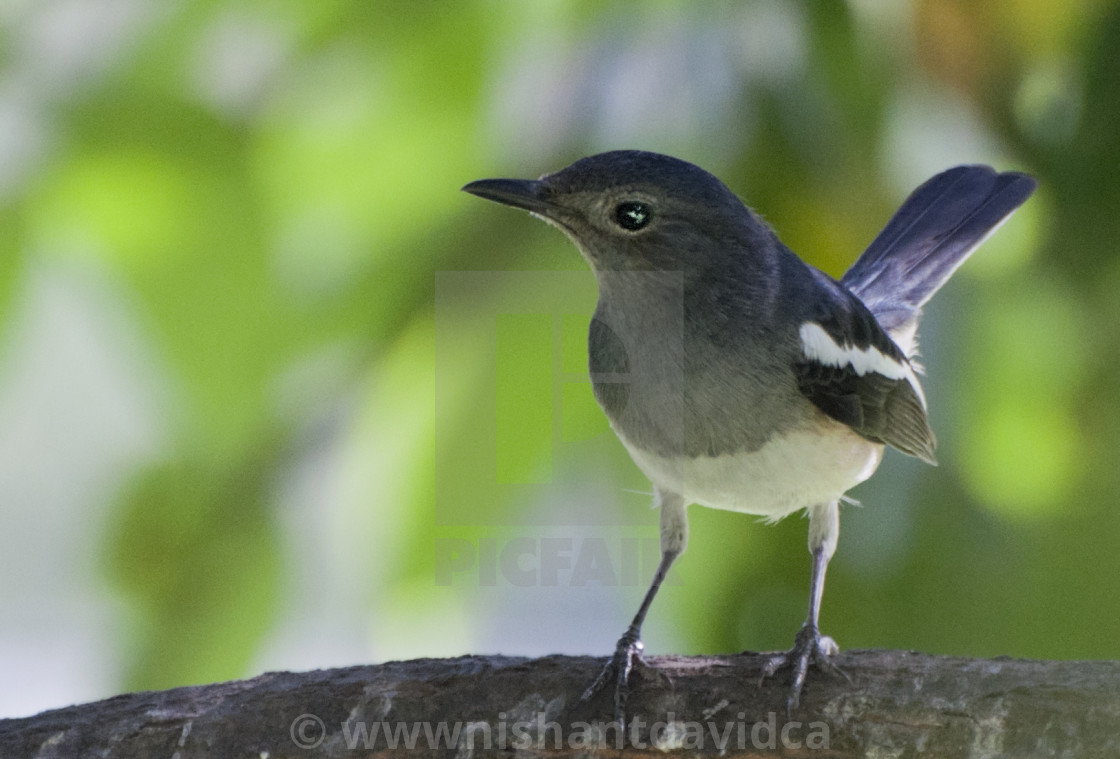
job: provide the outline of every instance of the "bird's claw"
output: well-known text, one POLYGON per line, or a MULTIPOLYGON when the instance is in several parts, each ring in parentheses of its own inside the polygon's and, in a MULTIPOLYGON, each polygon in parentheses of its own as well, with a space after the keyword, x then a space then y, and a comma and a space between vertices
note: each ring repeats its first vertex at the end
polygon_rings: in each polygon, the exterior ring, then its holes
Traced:
POLYGON ((604 667, 596 679, 582 694, 581 701, 588 701, 605 687, 613 678, 615 682, 614 705, 614 717, 621 727, 625 728, 626 708, 629 695, 630 677, 635 664, 645 664, 641 656, 644 646, 636 631, 628 630, 618 642, 614 654, 604 667))
POLYGON ((794 647, 788 652, 770 655, 763 667, 760 683, 785 668, 790 668, 792 673, 790 694, 787 701, 787 715, 791 715, 793 710, 798 707, 808 668, 812 665, 825 672, 839 674, 851 683, 851 678, 831 661, 831 657, 837 653, 839 649, 835 641, 830 637, 821 635, 817 627, 806 624, 796 634, 794 647))

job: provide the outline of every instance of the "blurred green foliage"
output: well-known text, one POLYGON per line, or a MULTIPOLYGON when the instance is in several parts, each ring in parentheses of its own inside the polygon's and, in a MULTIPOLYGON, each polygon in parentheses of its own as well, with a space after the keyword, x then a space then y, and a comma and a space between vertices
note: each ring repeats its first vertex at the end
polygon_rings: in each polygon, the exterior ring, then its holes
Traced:
MULTIPOLYGON (((656 535, 644 495, 624 495, 624 509, 566 513, 566 499, 580 488, 649 490, 596 409, 583 373, 583 331, 594 302, 593 282, 573 248, 547 227, 457 193, 463 182, 486 176, 535 176, 602 148, 637 147, 677 154, 710 168, 765 215, 792 249, 836 276, 857 256, 908 190, 946 163, 984 160, 1037 174, 1042 190, 966 267, 930 309, 923 346, 942 466, 931 470, 893 456, 844 515, 844 537, 829 577, 823 624, 842 644, 1050 658, 1120 656, 1120 466, 1120 181, 1120 6, 1106 1, 879 0, 719 3, 192 2, 150 10, 109 52, 100 74, 44 95, 37 114, 50 139, 0 198, 0 327, 18 332, 18 298, 35 272, 73 269, 110 283, 158 379, 166 444, 130 469, 101 540, 104 574, 128 608, 122 687, 154 688, 247 675, 292 595, 291 533, 278 514, 292 472, 325 450, 342 460, 343 526, 325 551, 379 582, 352 603, 378 609, 370 649, 385 657, 417 653, 404 643, 460 635, 488 611, 471 603, 471 585, 436 586, 437 539, 505 540, 538 524, 602 525, 608 535, 656 535)), ((808 568, 802 519, 762 528, 742 516, 693 508, 692 546, 652 615, 650 651, 709 652, 787 647, 805 609, 808 568)), ((27 3, 4 33, 12 73, 37 10, 27 3)), ((621 633, 643 588, 623 587, 614 622, 621 633)), ((614 638, 572 635, 572 649, 607 653, 614 638)), ((332 490, 325 485, 305 500, 311 519, 332 490)))

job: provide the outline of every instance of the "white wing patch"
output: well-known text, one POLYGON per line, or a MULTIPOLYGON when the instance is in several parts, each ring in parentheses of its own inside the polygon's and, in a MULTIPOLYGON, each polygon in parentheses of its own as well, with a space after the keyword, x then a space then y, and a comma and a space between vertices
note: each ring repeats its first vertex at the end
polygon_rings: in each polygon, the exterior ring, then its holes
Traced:
POLYGON ((898 361, 885 355, 873 346, 863 349, 848 345, 839 345, 818 323, 806 322, 799 329, 804 357, 824 365, 842 368, 848 365, 861 377, 871 371, 892 379, 902 379, 906 377, 906 367, 898 361))
POLYGON ((803 355, 808 359, 827 366, 842 368, 849 366, 860 376, 873 372, 888 378, 897 380, 906 379, 914 389, 924 408, 926 404, 924 393, 909 362, 901 362, 884 354, 872 345, 863 349, 850 345, 837 343, 820 324, 812 322, 804 322, 799 330, 803 355))

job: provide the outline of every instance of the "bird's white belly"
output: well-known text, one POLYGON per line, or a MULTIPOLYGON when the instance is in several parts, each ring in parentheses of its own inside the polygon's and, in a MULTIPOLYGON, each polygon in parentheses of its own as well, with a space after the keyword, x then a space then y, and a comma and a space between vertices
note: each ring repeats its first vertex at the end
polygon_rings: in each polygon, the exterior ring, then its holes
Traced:
POLYGON ((763 516, 776 520, 807 507, 836 501, 849 489, 870 477, 881 461, 884 446, 869 441, 842 425, 828 420, 816 428, 795 430, 773 438, 759 450, 708 457, 672 459, 642 450, 622 439, 635 462, 657 487, 683 496, 686 502, 763 516))

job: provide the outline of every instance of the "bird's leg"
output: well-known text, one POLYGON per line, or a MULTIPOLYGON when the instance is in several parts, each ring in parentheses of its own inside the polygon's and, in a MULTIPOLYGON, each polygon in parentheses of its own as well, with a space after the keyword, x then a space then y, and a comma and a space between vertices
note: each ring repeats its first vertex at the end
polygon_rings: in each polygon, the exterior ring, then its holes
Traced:
POLYGON ((641 640, 641 628, 650 607, 674 560, 682 553, 687 542, 687 517, 683 499, 675 494, 657 491, 656 498, 661 510, 661 540, 662 554, 656 573, 632 622, 617 643, 614 654, 595 680, 582 695, 582 700, 587 701, 600 691, 613 679, 615 683, 614 704, 614 718, 623 730, 626 725, 626 708, 629 695, 630 676, 635 663, 642 663, 641 654, 644 646, 641 640))
POLYGON ((793 648, 788 652, 771 656, 764 665, 762 679, 772 676, 781 669, 788 667, 792 670, 791 688, 787 703, 787 714, 799 705, 800 696, 809 666, 814 665, 822 670, 847 676, 829 660, 839 650, 833 638, 821 635, 819 628, 819 615, 828 563, 835 550, 839 530, 838 503, 831 503, 810 508, 809 546, 812 558, 809 610, 806 620, 796 636, 793 648))
POLYGON ((628 701, 630 676, 635 662, 642 662, 641 654, 645 646, 640 639, 641 627, 650 606, 672 563, 678 554, 672 553, 663 553, 657 572, 633 621, 618 641, 613 655, 594 682, 587 688, 581 699, 586 701, 601 690, 613 679, 615 683, 615 704, 614 717, 624 728, 626 706, 628 701))

